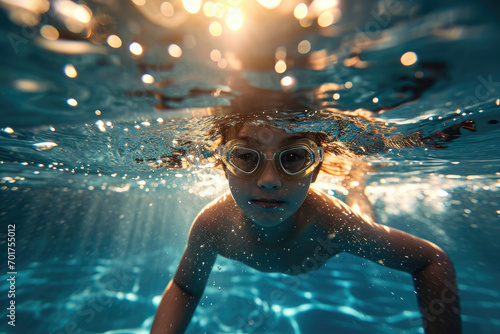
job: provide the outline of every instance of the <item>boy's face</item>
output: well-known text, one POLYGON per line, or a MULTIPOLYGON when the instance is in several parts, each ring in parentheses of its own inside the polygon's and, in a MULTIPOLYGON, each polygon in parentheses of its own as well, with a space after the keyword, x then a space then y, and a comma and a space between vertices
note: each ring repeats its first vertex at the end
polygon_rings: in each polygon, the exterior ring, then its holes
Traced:
MULTIPOLYGON (((250 179, 241 178, 235 175, 226 168, 225 171, 233 198, 247 218, 251 219, 255 223, 263 227, 269 227, 278 225, 289 218, 293 219, 293 214, 297 211, 304 201, 307 195, 310 185, 315 179, 319 171, 319 167, 312 173, 306 177, 296 181, 288 181, 283 179, 276 171, 272 161, 265 161, 262 173, 254 179, 250 179)), ((286 133, 284 130, 267 126, 249 126, 245 125, 240 131, 235 138, 229 139, 249 139, 259 144, 263 152, 266 152, 268 156, 272 156, 274 152, 270 147, 276 147, 285 141, 301 135, 296 133, 286 133)))

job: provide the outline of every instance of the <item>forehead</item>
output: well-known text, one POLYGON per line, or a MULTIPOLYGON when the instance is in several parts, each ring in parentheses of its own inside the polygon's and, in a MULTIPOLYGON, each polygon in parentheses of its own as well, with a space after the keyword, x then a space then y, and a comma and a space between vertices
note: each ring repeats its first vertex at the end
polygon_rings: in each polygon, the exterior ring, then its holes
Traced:
POLYGON ((275 127, 263 125, 244 125, 240 130, 236 138, 250 138, 262 144, 271 146, 276 145, 291 138, 301 138, 305 137, 305 134, 299 133, 287 133, 284 129, 280 129, 275 127))

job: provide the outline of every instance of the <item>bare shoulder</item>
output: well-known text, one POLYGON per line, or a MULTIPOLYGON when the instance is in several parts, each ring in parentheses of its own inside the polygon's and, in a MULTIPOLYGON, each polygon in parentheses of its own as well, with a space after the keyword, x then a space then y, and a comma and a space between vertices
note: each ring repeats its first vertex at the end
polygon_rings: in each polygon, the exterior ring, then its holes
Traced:
POLYGON ((309 196, 318 204, 324 206, 331 207, 333 210, 338 211, 343 211, 347 210, 350 211, 350 209, 345 203, 338 199, 321 191, 311 187, 309 192, 309 196))
POLYGON ((224 222, 236 208, 236 204, 231 196, 230 192, 226 192, 205 206, 199 213, 195 219, 195 224, 200 224, 210 226, 215 222, 218 224, 220 224, 224 222))
POLYGON ((328 236, 339 243, 339 248, 343 251, 350 251, 350 245, 358 244, 358 240, 365 240, 380 237, 390 231, 385 225, 378 224, 364 217, 355 211, 345 203, 339 199, 315 189, 311 189, 309 199, 309 207, 314 209, 312 215, 317 225, 321 230, 327 232, 328 236))
POLYGON ((359 222, 361 218, 346 204, 340 200, 316 189, 311 188, 308 197, 308 206, 312 209, 309 209, 317 222, 326 227, 331 228, 339 229, 346 226, 349 223, 359 222))
POLYGON ((190 239, 202 238, 205 240, 211 240, 216 241, 215 239, 219 237, 223 231, 226 231, 229 223, 230 225, 232 220, 231 218, 235 216, 236 205, 232 197, 229 192, 227 192, 215 199, 204 207, 199 213, 192 224, 190 232, 190 239))
POLYGON ((352 209, 351 207, 339 199, 324 193, 318 190, 312 189, 311 194, 311 198, 314 202, 316 220, 323 226, 337 233, 341 233, 344 240, 348 240, 350 236, 354 235, 363 234, 388 233, 391 229, 386 226, 375 222, 352 209))

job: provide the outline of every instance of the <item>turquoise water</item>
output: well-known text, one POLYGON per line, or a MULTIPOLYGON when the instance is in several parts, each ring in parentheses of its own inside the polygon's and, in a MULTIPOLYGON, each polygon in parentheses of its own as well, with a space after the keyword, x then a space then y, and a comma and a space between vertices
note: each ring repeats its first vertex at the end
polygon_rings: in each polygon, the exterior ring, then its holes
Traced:
MULTIPOLYGON (((290 131, 309 129, 325 131, 353 149, 362 145, 373 168, 368 174, 366 191, 382 223, 432 241, 444 249, 453 261, 458 275, 464 333, 494 333, 500 330, 499 256, 500 166, 498 147, 500 108, 500 9, 497 3, 482 1, 348 1, 308 4, 310 23, 292 15, 299 1, 287 1, 270 10, 255 2, 217 1, 227 11, 220 19, 207 13, 189 14, 180 1, 87 1, 85 5, 67 1, 15 2, 0 0, 0 209, 3 261, 13 260, 14 268, 2 267, 0 333, 148 333, 162 291, 175 272, 192 220, 207 203, 229 189, 223 175, 213 165, 212 140, 207 134, 213 123, 235 113, 266 106, 266 97, 276 97, 276 92, 287 92, 295 96, 291 103, 314 111, 303 114, 290 131), (230 7, 242 9, 243 27, 231 32, 225 20, 230 7), (398 134, 421 134, 422 146, 406 145, 398 134), (182 151, 181 169, 169 167, 165 157, 182 151), (8 324, 8 305, 15 300, 15 327, 8 324), (209 25, 219 21, 223 35, 210 34, 209 25), (142 45, 142 53, 134 56, 132 42, 142 45), (16 240, 14 248, 7 245, 9 235, 16 240), (119 46, 109 36, 119 36, 119 46), (6 279, 15 276, 15 287, 6 279), (15 298, 7 293, 14 288, 15 298)), ((317 271, 291 278, 280 274, 265 274, 219 256, 187 333, 423 333, 410 276, 342 253, 317 271)), ((344 200, 346 193, 342 178, 321 174, 316 187, 344 200)))

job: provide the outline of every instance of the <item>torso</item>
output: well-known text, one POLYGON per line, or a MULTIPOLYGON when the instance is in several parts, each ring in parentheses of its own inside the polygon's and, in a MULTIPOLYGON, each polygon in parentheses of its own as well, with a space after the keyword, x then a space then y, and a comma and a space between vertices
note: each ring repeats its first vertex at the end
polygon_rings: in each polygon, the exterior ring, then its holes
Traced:
MULTIPOLYGON (((327 199, 322 197, 328 195, 313 192, 307 196, 313 196, 303 204, 307 206, 302 209, 302 213, 293 227, 297 230, 292 232, 285 238, 276 238, 268 239, 250 228, 251 222, 237 212, 238 208, 233 204, 230 196, 226 197, 227 203, 219 203, 225 206, 224 210, 235 211, 231 214, 227 214, 223 217, 232 217, 233 219, 224 219, 218 221, 217 231, 213 236, 217 253, 227 258, 241 262, 260 271, 267 272, 276 272, 294 275, 310 272, 320 268, 328 259, 341 251, 337 233, 341 225, 327 224, 322 220, 323 209, 327 207, 331 210, 332 206, 327 205, 331 198, 327 199)), ((330 220, 334 222, 336 215, 329 212, 330 220)))

